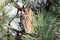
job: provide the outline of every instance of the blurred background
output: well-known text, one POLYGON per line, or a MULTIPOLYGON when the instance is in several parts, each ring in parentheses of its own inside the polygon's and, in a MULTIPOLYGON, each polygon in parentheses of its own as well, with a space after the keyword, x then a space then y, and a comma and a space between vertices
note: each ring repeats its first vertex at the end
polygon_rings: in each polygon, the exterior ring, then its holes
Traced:
POLYGON ((0 40, 60 40, 60 0, 0 0, 0 40), (20 20, 20 17, 21 11, 18 12, 18 8, 22 8, 24 5, 24 8, 27 4, 29 8, 30 7, 33 13, 32 14, 33 18, 32 16, 33 19, 32 24, 34 29, 34 33, 30 34, 19 33, 22 31, 22 30, 19 24, 20 20))

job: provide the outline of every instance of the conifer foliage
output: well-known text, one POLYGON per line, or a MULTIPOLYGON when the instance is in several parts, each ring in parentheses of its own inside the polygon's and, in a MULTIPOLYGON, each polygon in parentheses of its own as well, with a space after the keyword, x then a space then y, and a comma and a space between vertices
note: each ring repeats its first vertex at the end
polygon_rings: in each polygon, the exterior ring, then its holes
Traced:
POLYGON ((0 3, 0 40, 60 40, 60 0, 19 0, 15 1, 17 0, 11 1, 7 0, 10 1, 6 3, 6 1, 4 0, 4 1, 1 0, 0 3), (21 6, 22 4, 22 8, 21 6), (14 13, 13 11, 14 9, 14 13), (12 11, 12 15, 11 13, 12 11), (5 1, 5 4, 4 2, 5 1))

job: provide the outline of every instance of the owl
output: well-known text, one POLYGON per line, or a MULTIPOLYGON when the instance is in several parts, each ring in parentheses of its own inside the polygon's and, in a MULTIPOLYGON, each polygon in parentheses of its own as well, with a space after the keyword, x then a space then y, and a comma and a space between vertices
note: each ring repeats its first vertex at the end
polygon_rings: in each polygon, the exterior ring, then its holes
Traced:
POLYGON ((34 33, 34 29, 32 25, 33 25, 32 20, 32 16, 33 12, 32 12, 31 8, 27 7, 23 8, 22 7, 21 14, 22 18, 22 22, 24 26, 25 32, 30 34, 33 33, 34 33))

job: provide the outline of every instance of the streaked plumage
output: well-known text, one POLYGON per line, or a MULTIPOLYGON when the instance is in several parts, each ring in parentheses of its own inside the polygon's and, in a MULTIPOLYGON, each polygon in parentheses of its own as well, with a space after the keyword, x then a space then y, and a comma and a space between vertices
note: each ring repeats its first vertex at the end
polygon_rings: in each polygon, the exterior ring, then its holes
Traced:
POLYGON ((32 12, 31 8, 25 7, 27 8, 24 8, 21 12, 22 17, 23 15, 23 21, 25 32, 31 34, 29 33, 34 33, 34 29, 32 25, 32 16, 33 12, 32 12))

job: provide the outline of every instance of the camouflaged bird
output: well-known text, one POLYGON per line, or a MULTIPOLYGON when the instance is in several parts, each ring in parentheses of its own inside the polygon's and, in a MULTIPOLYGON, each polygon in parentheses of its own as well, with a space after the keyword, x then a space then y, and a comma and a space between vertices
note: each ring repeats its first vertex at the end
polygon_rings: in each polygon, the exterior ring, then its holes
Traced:
POLYGON ((34 29, 32 25, 32 16, 33 12, 32 12, 31 8, 26 7, 22 9, 21 14, 23 17, 23 22, 24 28, 26 33, 30 33, 28 34, 34 33, 34 29))

